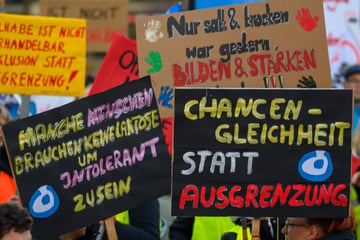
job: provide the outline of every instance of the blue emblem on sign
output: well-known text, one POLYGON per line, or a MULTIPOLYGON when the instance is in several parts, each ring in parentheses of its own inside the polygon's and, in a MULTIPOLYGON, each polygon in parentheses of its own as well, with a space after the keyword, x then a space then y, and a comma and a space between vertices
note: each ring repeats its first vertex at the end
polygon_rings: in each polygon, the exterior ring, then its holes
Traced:
POLYGON ((332 175, 333 171, 333 167, 332 160, 329 153, 326 151, 320 150, 316 150, 303 155, 299 162, 298 166, 298 170, 301 176, 306 179, 310 181, 316 182, 320 182, 325 180, 327 179, 332 175))
POLYGON ((35 191, 31 197, 29 204, 29 210, 32 216, 36 218, 46 218, 50 216, 56 212, 58 208, 60 203, 59 198, 57 194, 53 188, 49 185, 43 185, 35 191))

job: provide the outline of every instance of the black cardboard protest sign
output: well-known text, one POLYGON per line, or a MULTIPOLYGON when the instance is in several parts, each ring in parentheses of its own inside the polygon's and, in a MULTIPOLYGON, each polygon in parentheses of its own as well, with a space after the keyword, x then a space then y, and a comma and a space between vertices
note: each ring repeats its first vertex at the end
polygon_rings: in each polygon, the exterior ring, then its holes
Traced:
POLYGON ((13 122, 3 127, 3 131, 21 198, 35 220, 33 235, 38 239, 47 239, 112 216, 119 212, 136 207, 146 201, 170 193, 170 158, 161 128, 160 119, 156 101, 149 76, 144 78, 74 102, 53 110, 21 120, 13 122))
POLYGON ((255 217, 266 216, 345 217, 349 215, 351 155, 352 92, 347 90, 323 89, 305 90, 291 89, 287 90, 265 89, 216 89, 212 88, 196 89, 176 88, 175 93, 174 148, 172 191, 172 214, 179 216, 251 216, 255 217))

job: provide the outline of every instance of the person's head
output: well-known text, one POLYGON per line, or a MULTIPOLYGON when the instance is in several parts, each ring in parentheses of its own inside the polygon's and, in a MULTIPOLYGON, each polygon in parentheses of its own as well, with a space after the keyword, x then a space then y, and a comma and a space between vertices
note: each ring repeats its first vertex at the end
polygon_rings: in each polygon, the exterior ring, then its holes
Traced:
POLYGON ((33 221, 27 209, 20 206, 16 204, 8 203, 2 203, 0 206, 0 240, 32 240, 31 231, 33 221))
POLYGON ((2 105, 0 105, 0 126, 2 126, 8 123, 8 121, 9 123, 11 118, 9 110, 4 106, 2 105))
POLYGON ((284 226, 281 231, 286 236, 288 240, 314 240, 324 236, 330 234, 346 230, 353 230, 355 226, 355 221, 353 215, 349 218, 288 218, 284 226))
MULTIPOLYGON (((10 123, 11 118, 10 113, 6 107, 2 105, 0 105, 0 126, 2 126, 8 123, 9 121, 10 123)), ((3 140, 0 132, 0 146, 3 145, 3 140)))
POLYGON ((360 105, 360 64, 354 64, 356 65, 351 65, 345 68, 344 72, 344 76, 345 80, 343 84, 343 87, 349 89, 353 89, 354 101, 354 102, 356 105, 360 105))

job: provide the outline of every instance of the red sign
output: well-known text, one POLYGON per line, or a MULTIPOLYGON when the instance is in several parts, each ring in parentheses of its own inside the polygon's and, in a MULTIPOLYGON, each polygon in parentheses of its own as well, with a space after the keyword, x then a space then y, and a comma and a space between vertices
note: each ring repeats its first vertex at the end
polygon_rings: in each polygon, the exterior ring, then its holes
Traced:
POLYGON ((126 82, 138 79, 138 66, 137 47, 135 41, 120 34, 115 34, 109 49, 95 79, 92 87, 89 93, 89 95, 95 94, 112 88, 116 86, 124 84, 126 82))

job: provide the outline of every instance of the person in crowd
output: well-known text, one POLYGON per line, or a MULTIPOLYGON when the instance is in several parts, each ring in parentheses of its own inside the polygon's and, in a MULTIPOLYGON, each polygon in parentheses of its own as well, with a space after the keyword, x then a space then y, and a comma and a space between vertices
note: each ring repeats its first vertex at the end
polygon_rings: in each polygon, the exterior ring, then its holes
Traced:
MULTIPOLYGON (((285 218, 267 217, 269 218, 264 218, 260 220, 260 226, 259 232, 261 240, 285 240, 284 235, 281 234, 281 228, 285 222, 285 218)), ((252 219, 246 218, 239 218, 234 222, 238 225, 230 230, 225 232, 221 239, 222 240, 237 240, 241 239, 245 240, 245 235, 244 226, 247 230, 247 235, 249 240, 252 238, 250 233, 252 229, 252 219), (238 235, 241 234, 241 236, 238 235)))
POLYGON ((11 203, 0 203, 0 240, 31 240, 32 238, 31 232, 33 221, 27 209, 22 207, 17 204, 11 203))
MULTIPOLYGON (((0 184, 1 188, 0 195, 0 203, 4 203, 8 201, 15 193, 16 186, 14 180, 13 180, 11 171, 6 151, 3 143, 3 139, 0 131, 0 184)), ((2 105, 0 105, 0 126, 3 126, 11 121, 10 113, 6 107, 2 105)))
POLYGON ((357 126, 359 125, 360 115, 360 64, 355 64, 344 68, 344 77, 345 79, 343 83, 343 87, 346 89, 352 89, 353 91, 354 100, 353 121, 353 135, 355 134, 357 126))
MULTIPOLYGON (((160 217, 159 202, 157 198, 152 200, 148 201, 138 207, 121 213, 116 216, 115 226, 118 238, 118 240, 137 240, 141 239, 152 240, 160 240, 160 217)), ((108 235, 104 234, 105 237, 104 240, 107 240, 107 236, 108 235)))
MULTIPOLYGON (((146 202, 138 207, 136 208, 125 211, 116 215, 115 227, 118 240, 160 240, 160 220, 159 201, 155 199, 146 202)), ((63 235, 58 238, 60 240, 107 240, 108 238, 106 232, 104 232, 104 226, 101 224, 92 224, 92 225, 78 229, 69 233, 63 235)))
POLYGON ((165 195, 159 198, 160 212, 160 236, 161 240, 169 240, 169 229, 172 222, 173 222, 175 218, 176 217, 171 215, 171 195, 170 194, 166 195, 165 195))
POLYGON ((352 160, 351 183, 352 183, 351 190, 351 194, 352 206, 355 212, 356 225, 356 229, 355 231, 357 238, 360 238, 360 206, 359 202, 360 198, 360 130, 359 126, 360 114, 360 64, 354 64, 344 68, 343 75, 345 79, 342 86, 346 89, 352 89, 353 91, 354 104, 353 109, 353 127, 352 131, 353 135, 352 140, 352 160))
MULTIPOLYGON (((6 107, 2 105, 0 105, 0 126, 4 126, 5 125, 11 121, 10 113, 6 107)), ((3 144, 3 139, 1 135, 1 131, 0 134, 0 146, 4 145, 3 144)))
POLYGON ((103 235, 102 228, 103 227, 99 224, 93 224, 86 227, 83 227, 68 233, 62 235, 54 240, 101 240, 103 235))
MULTIPOLYGON (((221 239, 225 232, 229 231, 238 225, 236 223, 231 217, 224 217, 176 217, 170 227, 169 232, 169 240, 191 240, 214 239, 221 239)), ((251 239, 250 234, 248 234, 248 239, 251 239)))
POLYGON ((360 191, 360 148, 360 129, 359 127, 356 131, 352 141, 352 170, 351 174, 352 178, 352 182, 355 186, 359 187, 359 193, 360 191))
POLYGON ((356 228, 355 230, 356 236, 359 240, 360 238, 360 185, 360 128, 357 128, 353 137, 352 144, 351 174, 351 199, 353 210, 354 208, 356 223, 356 228))
MULTIPOLYGON (((252 219, 248 218, 236 217, 219 216, 215 217, 177 217, 170 226, 169 235, 169 240, 200 240, 204 239, 233 240, 248 240, 252 239, 251 230, 252 219)), ((283 223, 285 219, 271 218, 267 218, 260 221, 260 238, 263 240, 281 240, 285 238, 280 233, 280 227, 283 223)))
POLYGON ((353 136, 352 147, 352 163, 351 182, 351 196, 352 206, 354 210, 355 214, 356 223, 356 227, 355 231, 357 239, 360 239, 360 185, 360 128, 357 128, 356 133, 355 131, 355 136, 353 136))
POLYGON ((225 231, 231 229, 236 225, 232 221, 230 217, 177 217, 173 222, 170 227, 169 234, 169 240, 184 240, 209 239, 213 238, 214 239, 219 239, 225 231))
POLYGON ((1 188, 0 195, 0 203, 4 203, 9 201, 9 200, 16 192, 16 187, 14 179, 13 180, 12 175, 9 163, 7 154, 4 146, 0 146, 0 184, 1 188))
POLYGON ((353 211, 349 218, 287 218, 284 227, 282 228, 282 232, 288 240, 355 240, 355 236, 353 231, 355 227, 355 221, 353 211))

